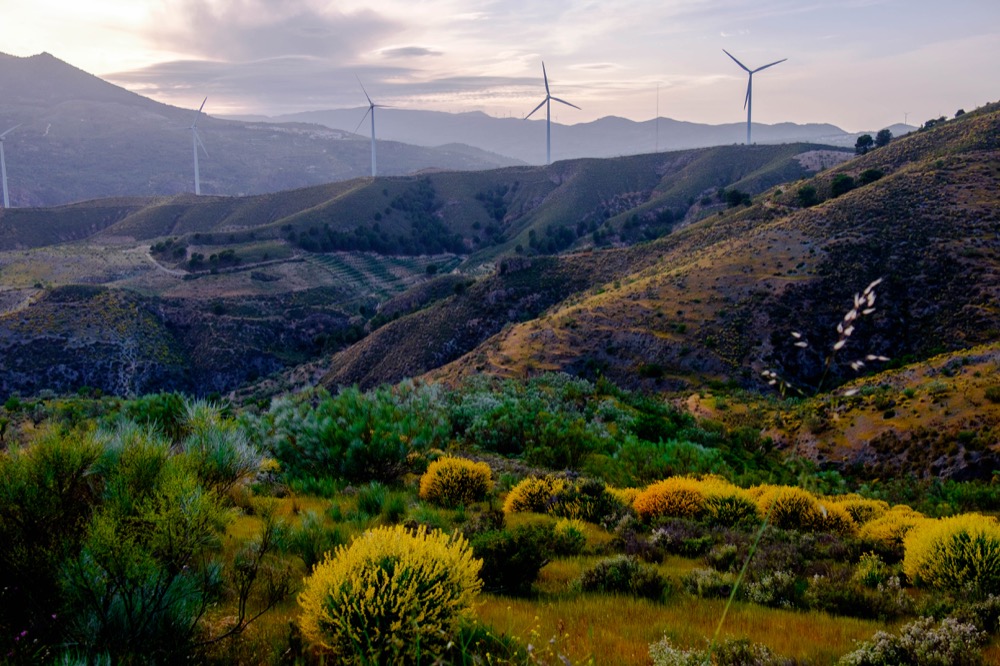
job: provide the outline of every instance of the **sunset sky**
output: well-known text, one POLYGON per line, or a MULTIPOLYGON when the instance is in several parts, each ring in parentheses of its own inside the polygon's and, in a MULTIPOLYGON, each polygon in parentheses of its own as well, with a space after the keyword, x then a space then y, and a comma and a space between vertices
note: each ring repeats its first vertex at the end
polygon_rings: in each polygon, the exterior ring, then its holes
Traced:
POLYGON ((658 113, 663 117, 707 123, 741 122, 747 75, 721 51, 726 49, 751 68, 786 57, 788 61, 754 76, 754 121, 831 122, 849 131, 872 130, 908 120, 910 125, 996 100, 1000 89, 1000 3, 989 0, 843 0, 836 2, 813 0, 607 0, 603 2, 414 0, 35 0, 5 3, 0 30, 0 52, 26 57, 43 51, 126 88, 166 103, 195 108, 207 94, 210 114, 267 114, 361 106, 365 100, 355 77, 360 77, 376 102, 405 108, 485 112, 493 115, 523 117, 544 97, 540 63, 545 60, 554 94, 583 108, 553 107, 554 120, 571 125, 611 114, 644 121, 658 113))

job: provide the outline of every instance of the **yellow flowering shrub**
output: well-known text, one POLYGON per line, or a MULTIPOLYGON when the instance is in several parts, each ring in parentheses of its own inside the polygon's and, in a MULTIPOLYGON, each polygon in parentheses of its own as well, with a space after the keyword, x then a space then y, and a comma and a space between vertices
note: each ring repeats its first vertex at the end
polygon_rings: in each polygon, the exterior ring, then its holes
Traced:
MULTIPOLYGON (((850 514, 854 521, 859 526, 881 517, 890 510, 890 506, 886 501, 863 498, 855 495, 856 496, 846 496, 835 498, 836 503, 850 514)), ((829 503, 824 506, 830 507, 829 503)))
POLYGON ((455 634, 459 620, 469 612, 482 584, 478 577, 483 561, 474 558, 467 542, 461 534, 450 536, 438 530, 427 532, 425 525, 412 532, 399 525, 372 529, 326 557, 305 580, 298 602, 302 610, 299 622, 303 637, 312 644, 330 652, 339 664, 414 664, 420 661, 429 663, 441 654, 455 634))
POLYGON ((761 517, 757 504, 748 491, 733 484, 720 477, 710 476, 702 480, 702 489, 706 496, 706 512, 708 521, 713 524, 730 527, 738 525, 750 525, 759 523, 761 517))
POLYGON ((751 495, 755 497, 762 515, 767 516, 770 524, 783 529, 811 530, 823 527, 823 515, 817 498, 806 490, 790 486, 777 486, 765 485, 751 489, 751 495))
POLYGON ((707 498, 701 481, 688 477, 672 477, 649 486, 638 495, 634 501, 633 506, 640 518, 645 520, 658 517, 672 517, 695 518, 705 513, 707 498))
POLYGON ((606 486, 606 491, 610 494, 624 506, 629 507, 633 505, 636 497, 640 494, 641 490, 637 488, 618 488, 610 486, 606 486))
POLYGON ((915 584, 955 591, 975 590, 984 594, 1000 594, 1000 525, 995 518, 972 513, 936 520, 927 520, 915 526, 905 537, 903 568, 905 573, 915 584))
POLYGON ((901 550, 904 539, 907 533, 919 524, 929 519, 908 507, 900 506, 892 509, 881 516, 863 524, 859 529, 858 536, 864 542, 886 551, 901 550))
POLYGON ((529 512, 546 513, 554 496, 565 488, 565 480, 550 476, 545 477, 527 477, 511 489, 505 499, 504 508, 504 513, 529 512))
POLYGON ((820 501, 820 507, 821 517, 819 521, 816 525, 816 528, 824 531, 831 532, 846 536, 854 535, 857 530, 857 524, 854 519, 852 514, 840 503, 834 502, 820 501))
POLYGON ((432 462, 420 479, 419 490, 419 498, 447 507, 464 505, 483 500, 493 487, 492 473, 489 465, 483 462, 474 462, 465 458, 443 457, 432 462))

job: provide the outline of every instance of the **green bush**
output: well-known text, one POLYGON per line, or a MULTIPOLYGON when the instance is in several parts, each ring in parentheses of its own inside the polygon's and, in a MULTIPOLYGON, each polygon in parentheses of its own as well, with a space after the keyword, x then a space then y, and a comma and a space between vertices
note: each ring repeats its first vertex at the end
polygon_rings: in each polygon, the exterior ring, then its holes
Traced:
POLYGON ((289 551, 301 557, 306 566, 307 570, 311 571, 315 565, 321 561, 326 553, 345 543, 345 540, 339 529, 325 527, 322 517, 313 512, 307 512, 302 518, 299 525, 288 530, 283 539, 284 547, 289 551))
POLYGON ((669 583, 653 566, 646 564, 631 556, 621 555, 602 560, 583 573, 579 580, 582 591, 627 594, 660 601, 669 590, 669 583))
POLYGON ((220 583, 220 567, 213 557, 228 517, 216 494, 208 491, 191 471, 183 455, 171 455, 168 441, 140 427, 125 425, 96 437, 107 449, 99 465, 106 476, 99 508, 89 523, 78 554, 68 559, 61 568, 61 587, 67 619, 63 640, 80 646, 89 654, 108 654, 115 663, 131 661, 139 656, 156 661, 172 661, 188 653, 196 624, 217 593, 220 583))
POLYGON ((24 629, 44 644, 59 637, 49 635, 51 613, 60 607, 59 573, 65 561, 78 553, 90 519, 101 492, 102 478, 98 471, 102 447, 90 438, 51 434, 23 448, 14 448, 0 455, 0 592, 0 632, 7 637, 15 636, 24 629))
POLYGON ((483 563, 480 573, 485 590, 503 594, 523 595, 529 592, 541 569, 549 560, 553 551, 553 527, 548 524, 517 525, 508 529, 485 531, 472 536, 471 543, 475 557, 482 559, 483 563))
POLYGON ((413 387, 405 384, 391 388, 381 388, 364 394, 356 388, 347 389, 332 397, 322 391, 276 400, 267 415, 255 424, 260 438, 266 442, 288 477, 331 476, 357 482, 395 480, 411 469, 413 457, 446 444, 450 430, 439 398, 434 387, 413 387))

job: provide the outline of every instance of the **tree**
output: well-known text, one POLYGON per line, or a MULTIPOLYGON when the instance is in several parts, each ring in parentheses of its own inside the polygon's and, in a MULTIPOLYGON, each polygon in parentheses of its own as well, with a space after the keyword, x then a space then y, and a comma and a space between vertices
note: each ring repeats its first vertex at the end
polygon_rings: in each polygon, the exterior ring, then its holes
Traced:
POLYGON ((883 147, 889 144, 893 138, 892 132, 888 129, 881 129, 877 134, 875 138, 875 147, 883 147))
POLYGON ((833 179, 831 185, 831 197, 837 197, 855 188, 855 184, 854 179, 850 176, 845 174, 837 174, 833 179))
POLYGON ((856 154, 861 155, 865 154, 873 147, 874 141, 871 135, 867 134, 860 135, 856 141, 855 150, 856 154))
POLYGON ((806 185, 798 189, 797 195, 799 202, 802 207, 809 207, 818 204, 819 200, 817 195, 817 191, 815 187, 811 185, 806 185))

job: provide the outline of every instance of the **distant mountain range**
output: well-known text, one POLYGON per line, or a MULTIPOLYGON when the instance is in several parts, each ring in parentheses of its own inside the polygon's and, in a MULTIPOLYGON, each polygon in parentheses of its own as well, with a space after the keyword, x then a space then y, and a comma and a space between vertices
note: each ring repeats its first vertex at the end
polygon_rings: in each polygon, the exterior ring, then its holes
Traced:
MULTIPOLYGON (((638 122, 618 117, 605 117, 592 122, 573 125, 552 124, 552 146, 553 160, 593 157, 611 157, 742 143, 746 128, 743 122, 715 125, 680 121, 667 118, 638 122)), ((543 164, 545 157, 545 121, 493 117, 480 112, 452 113, 387 108, 378 111, 377 137, 422 146, 433 146, 452 143, 465 144, 532 164, 543 164)), ((850 133, 832 124, 807 124, 783 123, 772 125, 753 123, 754 143, 767 144, 804 142, 853 147, 860 133, 850 133)), ((283 123, 313 123, 340 130, 354 130, 364 115, 366 107, 307 112, 272 117, 258 116, 234 116, 245 121, 283 123)), ((888 128, 899 137, 917 128, 898 124, 888 128)))
MULTIPOLYGON (((18 124, 22 125, 5 138, 5 151, 12 207, 47 206, 103 197, 167 195, 193 191, 192 143, 189 130, 196 112, 156 102, 104 81, 45 53, 25 58, 0 53, 0 132, 18 124)), ((209 155, 200 158, 202 194, 240 195, 273 192, 369 175, 370 171, 370 139, 316 125, 233 121, 204 116, 197 123, 209 155)), ((466 146, 422 147, 387 141, 378 142, 380 174, 403 175, 426 169, 474 170, 514 165, 519 161, 466 146)))

